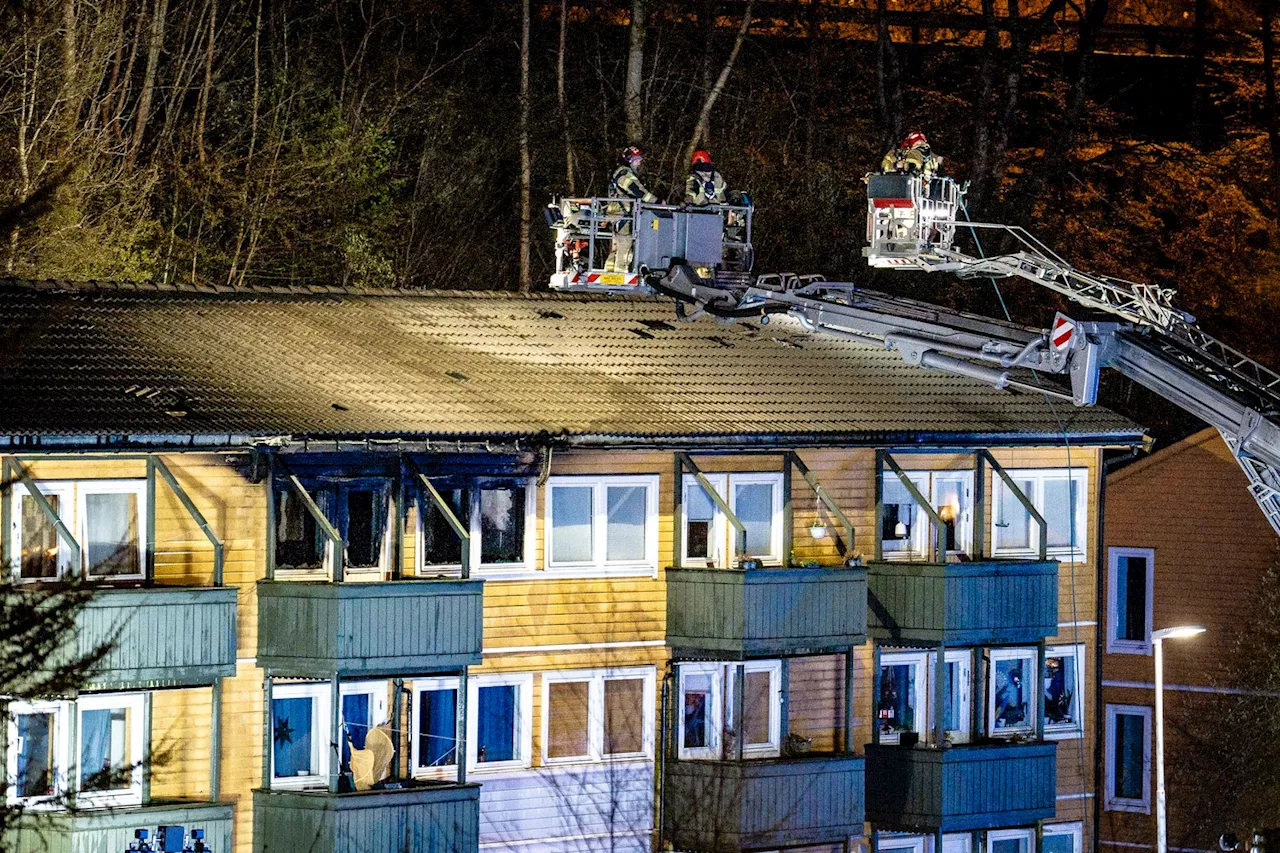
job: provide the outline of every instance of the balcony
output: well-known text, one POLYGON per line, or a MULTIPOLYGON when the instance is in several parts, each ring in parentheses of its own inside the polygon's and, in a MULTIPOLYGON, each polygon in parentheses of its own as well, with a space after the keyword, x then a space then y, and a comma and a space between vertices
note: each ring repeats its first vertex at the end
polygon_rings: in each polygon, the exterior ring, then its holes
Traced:
POLYGON ((664 786, 663 837, 677 849, 736 853, 744 850, 839 842, 852 835, 862 835, 864 819, 864 758, 857 756, 808 756, 735 762, 668 761, 664 786))
POLYGON ((876 640, 951 645, 985 645, 1035 642, 1057 633, 1058 611, 1058 563, 1035 561, 986 561, 967 563, 914 563, 876 562, 868 565, 869 631, 876 640))
POLYGON ((84 690, 118 690, 210 684, 215 678, 235 675, 237 596, 235 588, 148 587, 144 588, 104 588, 97 591, 78 616, 74 654, 82 657, 114 638, 113 647, 98 666, 84 690))
POLYGON ((739 570, 672 568, 667 570, 667 642, 678 655, 701 656, 729 659, 842 651, 866 641, 867 570, 841 567, 739 570))
POLYGON ((338 673, 341 677, 407 675, 452 670, 481 662, 482 614, 482 580, 441 579, 354 583, 260 581, 258 585, 259 627, 258 664, 280 675, 309 675, 338 673))
POLYGON ((363 853, 367 851, 418 850, 436 853, 477 853, 479 842, 479 785, 443 783, 421 787, 353 793, 254 791, 254 850, 276 853, 363 853))
POLYGON ((991 743, 975 745, 962 745, 939 749, 922 746, 867 745, 867 819, 878 827, 907 830, 964 831, 1026 825, 1055 816, 1057 787, 1056 743, 991 743))
POLYGON ((146 828, 154 835, 158 826, 182 826, 190 839, 190 829, 205 829, 207 846, 216 853, 232 850, 233 805, 225 803, 173 802, 151 804, 146 806, 88 810, 73 813, 57 812, 26 812, 6 839, 11 853, 37 853, 83 851, 114 853, 128 850, 136 829, 146 828))

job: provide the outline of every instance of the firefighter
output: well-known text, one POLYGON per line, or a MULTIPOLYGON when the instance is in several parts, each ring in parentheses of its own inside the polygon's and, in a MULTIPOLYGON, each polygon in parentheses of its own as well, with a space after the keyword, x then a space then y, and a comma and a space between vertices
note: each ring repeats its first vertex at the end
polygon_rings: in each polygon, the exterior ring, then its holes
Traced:
MULTIPOLYGON (((623 150, 620 164, 613 173, 610 180, 610 196, 619 199, 630 199, 635 202, 654 203, 658 201, 657 197, 646 188, 638 173, 643 159, 643 152, 638 146, 632 145, 623 150)), ((605 265, 606 271, 629 272, 633 258, 634 238, 632 234, 632 223, 633 205, 610 204, 608 213, 618 218, 614 226, 615 235, 605 265)))
POLYGON ((686 182, 684 201, 686 205, 701 206, 724 204, 727 199, 728 189, 725 181, 713 164, 711 156, 706 149, 698 149, 693 152, 690 169, 686 182))
POLYGON ((900 145, 887 153, 882 162, 882 172, 887 173, 897 172, 902 174, 917 175, 927 181, 932 179, 941 170, 943 157, 933 154, 924 133, 914 130, 906 136, 900 145))

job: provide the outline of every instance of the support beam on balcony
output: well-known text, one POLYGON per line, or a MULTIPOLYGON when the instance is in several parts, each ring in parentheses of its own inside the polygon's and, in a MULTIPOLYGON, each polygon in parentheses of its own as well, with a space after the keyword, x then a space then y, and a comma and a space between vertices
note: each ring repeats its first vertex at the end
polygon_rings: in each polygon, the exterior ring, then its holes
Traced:
MULTIPOLYGON (((279 465, 290 485, 329 542, 333 552, 331 562, 331 580, 337 584, 344 580, 345 559, 345 545, 341 535, 325 515, 317 503, 296 475, 289 471, 282 461, 277 459, 275 464, 279 465)), ((273 505, 275 497, 273 493, 268 501, 273 505)), ((274 539, 274 529, 268 533, 274 539)))
POLYGON ((213 585, 219 587, 224 583, 224 544, 217 535, 163 460, 159 456, 151 455, 147 460, 148 466, 150 521, 148 532, 148 544, 149 552, 154 559, 155 538, 154 533, 155 493, 155 475, 159 475, 173 492, 190 517, 200 529, 212 547, 214 564, 213 585))
POLYGON ((405 462, 432 502, 461 542, 460 556, 461 570, 461 577, 469 579, 471 568, 471 539, 470 530, 458 518, 442 495, 410 458, 405 457, 405 462))
POLYGON ((1019 501, 1038 526, 1038 552, 1040 561, 1047 559, 1047 523, 1042 514, 1037 510, 1032 502, 989 451, 980 449, 979 455, 983 457, 1019 501))
POLYGON ((221 753, 222 731, 222 697, 223 691, 221 678, 215 678, 211 688, 210 771, 210 793, 209 798, 211 802, 219 802, 221 789, 221 753))
POLYGON ((806 483, 815 495, 836 518, 844 529, 846 545, 845 556, 853 555, 855 548, 855 530, 854 526, 846 514, 821 483, 805 464, 797 452, 793 451, 787 455, 791 462, 800 472, 806 483))
MULTIPOLYGON (((54 527, 58 537, 71 553, 71 564, 77 578, 83 576, 83 558, 82 549, 46 496, 41 491, 20 459, 12 457, 5 460, 5 472, 0 477, 7 483, 15 479, 24 485, 33 501, 43 516, 54 527)), ((7 540, 9 527, 5 527, 5 537, 7 540)))
MULTIPOLYGON (((946 563, 946 524, 932 504, 919 490, 888 451, 879 451, 880 459, 889 466, 912 498, 926 513, 930 520, 935 558, 938 563, 946 563)), ((877 517, 883 519, 883 492, 878 495, 877 506, 877 517)), ((883 468, 877 465, 877 479, 883 476, 883 468)), ((878 530, 877 537, 881 536, 878 530)))
MULTIPOLYGON (((747 536, 745 526, 732 510, 726 500, 717 491, 687 453, 679 451, 676 455, 677 461, 677 471, 691 474, 711 499, 717 508, 734 528, 737 551, 734 563, 747 558, 746 542, 747 536)), ((683 491, 683 477, 679 476, 674 487, 681 492, 683 491)), ((680 524, 678 516, 674 523, 680 524)))

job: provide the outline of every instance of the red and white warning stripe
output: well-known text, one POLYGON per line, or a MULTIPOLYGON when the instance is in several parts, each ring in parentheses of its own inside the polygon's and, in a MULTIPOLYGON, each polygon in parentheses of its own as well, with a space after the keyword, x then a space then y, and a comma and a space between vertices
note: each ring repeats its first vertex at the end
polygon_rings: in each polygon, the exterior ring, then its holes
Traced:
POLYGON ((599 284, 621 286, 633 286, 639 283, 639 274, 633 274, 603 273, 597 272, 588 273, 587 284, 599 284), (605 281, 601 281, 601 277, 605 277, 605 281))
POLYGON ((1075 329, 1075 322, 1059 312, 1055 317, 1050 334, 1050 342, 1055 350, 1061 352, 1069 349, 1075 329))

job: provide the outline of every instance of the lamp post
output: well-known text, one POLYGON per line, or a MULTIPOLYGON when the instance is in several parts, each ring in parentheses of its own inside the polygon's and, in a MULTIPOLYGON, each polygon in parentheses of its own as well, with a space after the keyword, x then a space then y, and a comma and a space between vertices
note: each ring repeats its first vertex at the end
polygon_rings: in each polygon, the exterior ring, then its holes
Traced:
POLYGON ((1160 629, 1152 632, 1155 676, 1155 707, 1157 798, 1156 820, 1157 824, 1157 853, 1167 853, 1167 823, 1164 763, 1163 662, 1162 644, 1165 639, 1181 639, 1194 637, 1205 632, 1205 627, 1196 625, 1188 625, 1160 629))

